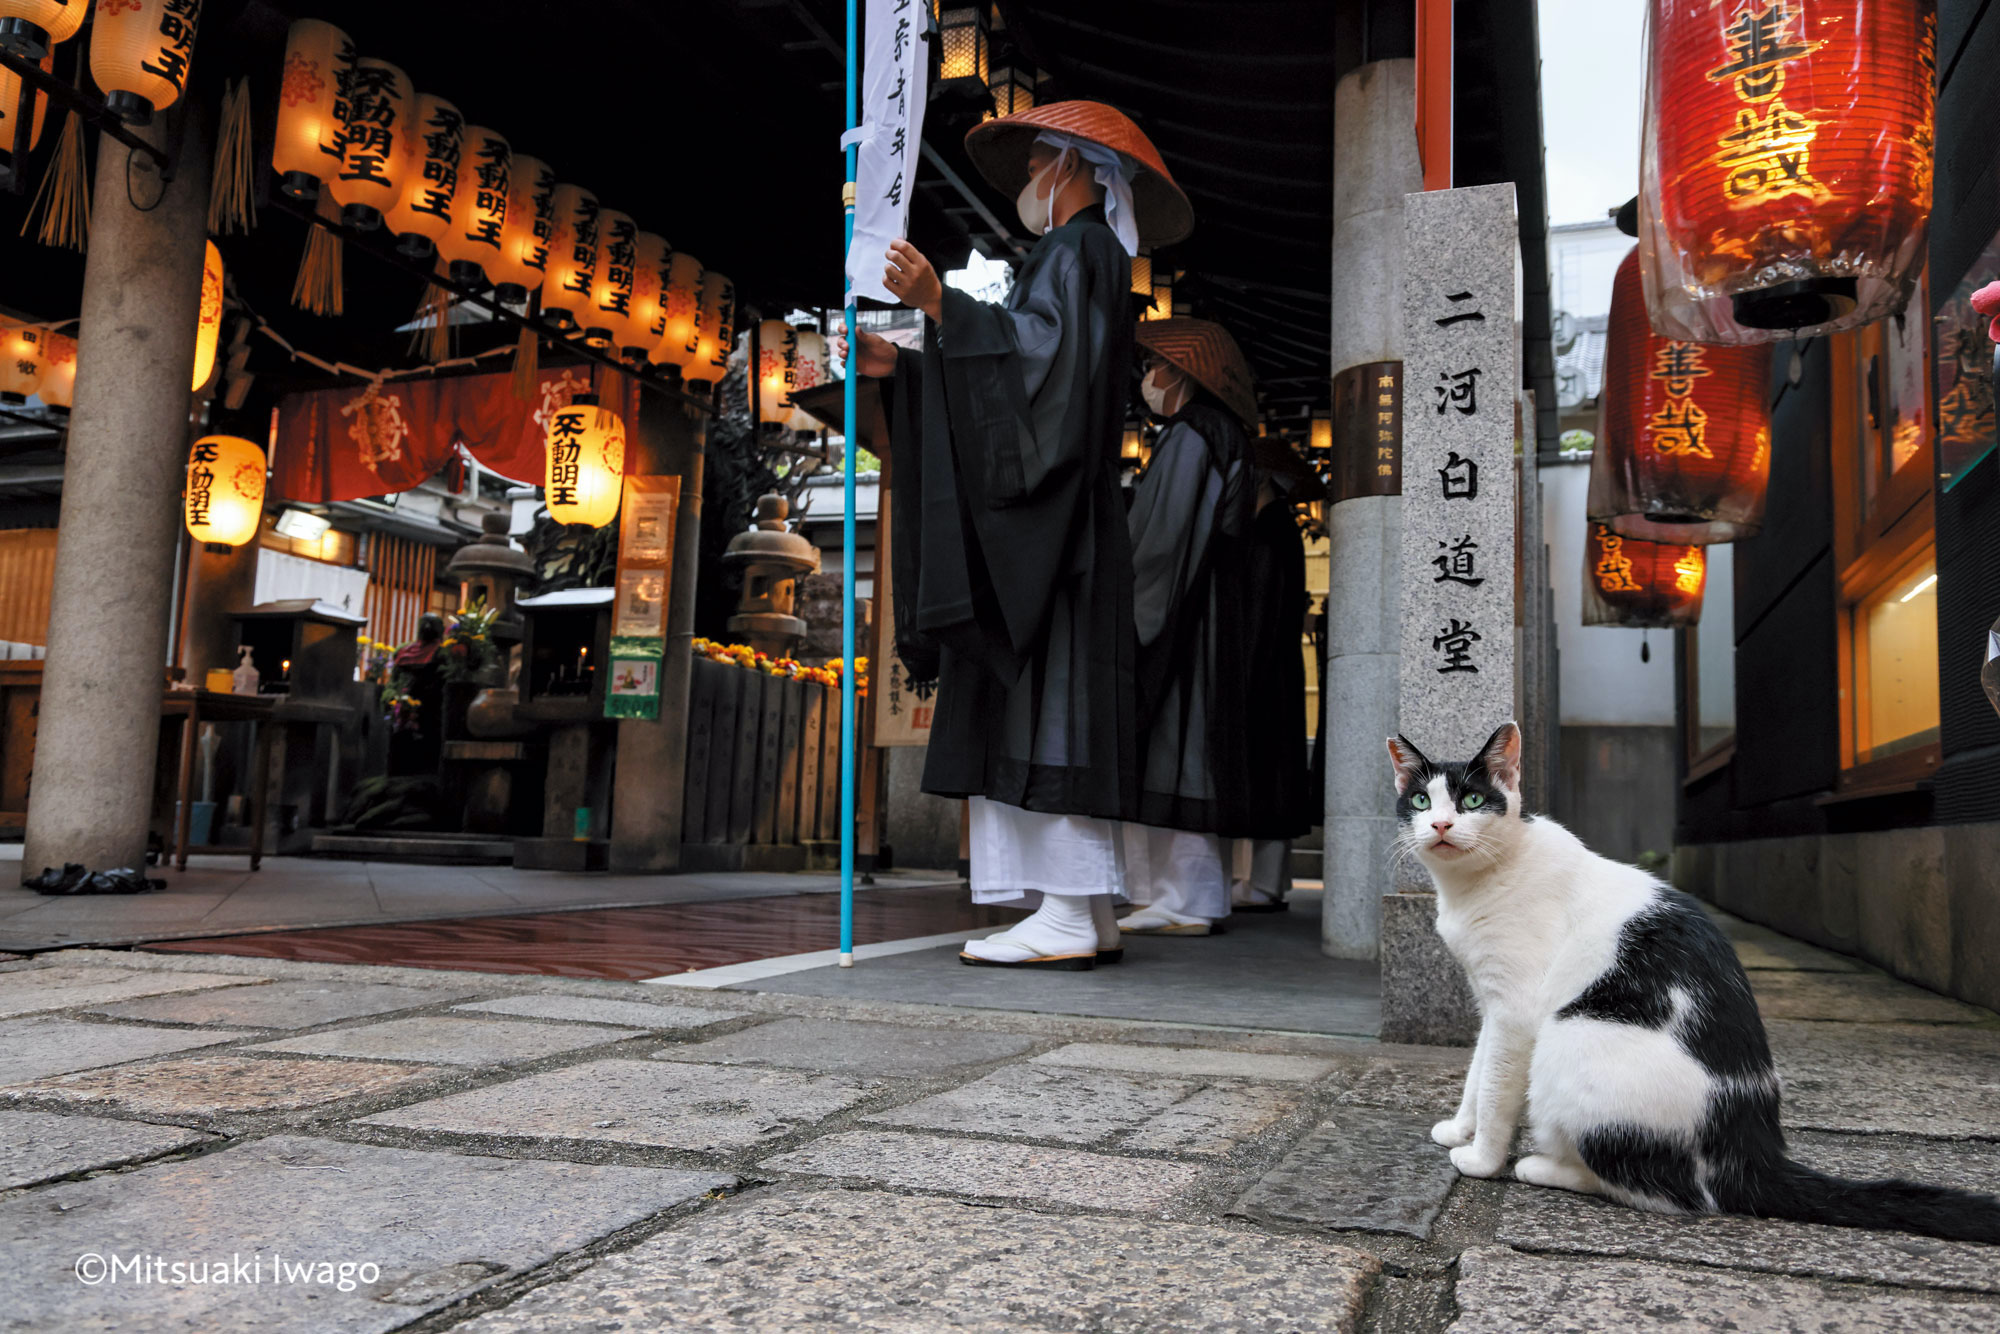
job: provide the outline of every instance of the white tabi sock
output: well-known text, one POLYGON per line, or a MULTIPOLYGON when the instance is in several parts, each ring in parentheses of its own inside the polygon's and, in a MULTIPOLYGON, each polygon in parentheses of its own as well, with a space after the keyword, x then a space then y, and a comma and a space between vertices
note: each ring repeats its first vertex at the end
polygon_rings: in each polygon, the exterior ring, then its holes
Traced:
POLYGON ((1098 936, 1090 899, 1103 896, 1062 895, 1044 893, 1041 906, 1027 919, 1007 930, 966 944, 963 953, 993 962, 1016 963, 1039 959, 1096 956, 1098 936))

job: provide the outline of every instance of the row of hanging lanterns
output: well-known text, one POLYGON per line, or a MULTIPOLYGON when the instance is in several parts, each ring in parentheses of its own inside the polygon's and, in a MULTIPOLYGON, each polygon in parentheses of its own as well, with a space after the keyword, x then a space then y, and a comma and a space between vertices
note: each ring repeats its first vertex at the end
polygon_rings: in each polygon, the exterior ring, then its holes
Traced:
MULTIPOLYGON (((184 92, 200 20, 201 0, 107 0, 96 5, 88 61, 92 78, 105 95, 105 110, 127 123, 143 125, 176 102, 184 92)), ((0 47, 26 60, 43 61, 57 45, 76 37, 94 6, 87 0, 0 0, 0 47)))

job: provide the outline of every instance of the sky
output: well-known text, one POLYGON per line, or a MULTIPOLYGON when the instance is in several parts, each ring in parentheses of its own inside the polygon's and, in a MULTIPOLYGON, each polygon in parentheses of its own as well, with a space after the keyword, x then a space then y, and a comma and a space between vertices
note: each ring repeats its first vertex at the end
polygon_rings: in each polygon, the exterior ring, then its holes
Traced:
POLYGON ((1544 134, 1551 225, 1598 220, 1636 194, 1643 80, 1641 67, 1645 0, 1539 0, 1544 134))

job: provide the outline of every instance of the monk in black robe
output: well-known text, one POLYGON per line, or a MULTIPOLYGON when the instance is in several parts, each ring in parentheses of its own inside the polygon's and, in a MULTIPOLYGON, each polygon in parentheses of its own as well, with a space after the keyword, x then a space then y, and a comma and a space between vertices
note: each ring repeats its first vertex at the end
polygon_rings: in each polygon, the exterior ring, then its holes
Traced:
POLYGON ((889 398, 899 655, 917 680, 934 670, 938 689, 923 790, 971 799, 971 887, 976 901, 1036 907, 1016 928, 966 946, 965 962, 1000 966, 1086 968, 1119 952, 1112 902, 1125 890, 1124 822, 1138 813, 1138 772, 1131 552, 1115 470, 1131 375, 1130 260, 1142 240, 1159 245, 1186 235, 1192 216, 1153 147, 1126 117, 1098 103, 1054 103, 976 127, 967 150, 995 187, 1016 195, 1024 228, 1039 236, 1004 304, 987 304, 942 285, 930 263, 907 242, 892 245, 885 286, 929 317, 922 354, 865 334, 858 349, 860 373, 895 377, 889 398))

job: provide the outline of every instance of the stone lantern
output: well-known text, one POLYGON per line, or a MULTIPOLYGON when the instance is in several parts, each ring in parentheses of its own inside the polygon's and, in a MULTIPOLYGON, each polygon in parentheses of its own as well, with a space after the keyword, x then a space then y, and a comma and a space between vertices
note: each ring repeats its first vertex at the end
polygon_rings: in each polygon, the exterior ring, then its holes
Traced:
POLYGON ((468 607, 481 598, 497 614, 492 628, 495 641, 502 644, 517 644, 523 637, 523 619, 517 604, 520 583, 534 578, 534 559, 510 543, 507 533, 511 517, 505 513, 490 513, 482 517, 482 535, 457 551, 446 566, 445 575, 459 578, 461 607, 468 607))
POLYGON ((755 649, 777 658, 789 654, 808 629, 804 621, 794 614, 797 579, 820 569, 819 549, 788 528, 788 502, 780 496, 766 494, 757 501, 755 527, 732 538, 722 559, 744 566, 739 612, 728 620, 728 629, 755 649))

